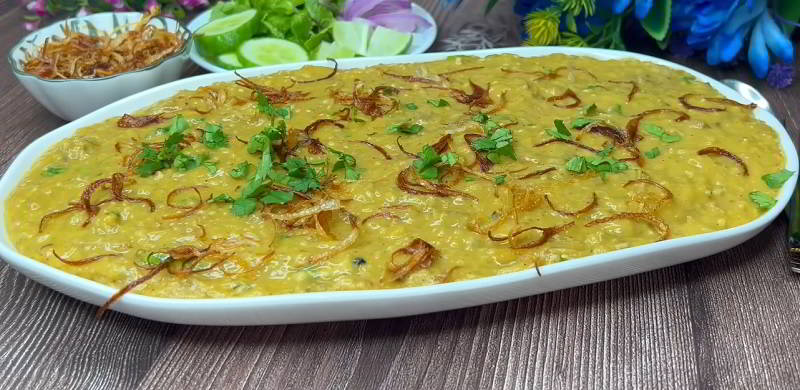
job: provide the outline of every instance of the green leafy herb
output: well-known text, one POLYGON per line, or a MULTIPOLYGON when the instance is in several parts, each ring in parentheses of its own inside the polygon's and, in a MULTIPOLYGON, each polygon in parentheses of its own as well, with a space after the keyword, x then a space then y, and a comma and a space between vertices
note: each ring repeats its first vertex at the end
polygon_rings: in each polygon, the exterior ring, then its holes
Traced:
POLYGON ((355 158, 351 155, 328 148, 328 150, 337 156, 337 160, 333 166, 333 171, 341 170, 345 170, 345 179, 351 181, 360 180, 360 174, 356 168, 356 162, 355 158))
POLYGON ((568 161, 566 165, 566 169, 571 172, 579 173, 583 173, 587 171, 587 166, 585 157, 573 157, 568 161))
POLYGON ((213 198, 208 202, 213 203, 233 203, 234 199, 230 196, 226 194, 222 194, 213 198))
POLYGON ((506 175, 499 175, 501 176, 496 176, 494 179, 494 183, 498 185, 501 185, 506 183, 506 175))
POLYGON ((478 151, 482 151, 487 152, 487 158, 494 163, 500 163, 502 155, 508 157, 516 161, 516 157, 512 146, 513 138, 511 132, 503 127, 495 131, 488 137, 479 138, 473 142, 472 146, 478 151))
POLYGON ((755 191, 749 194, 749 197, 752 202, 760 208, 766 210, 770 209, 778 203, 774 198, 768 195, 761 192, 755 191))
POLYGON ((211 149, 217 149, 228 146, 228 137, 222 130, 222 126, 211 124, 210 123, 206 125, 204 132, 203 142, 205 146, 211 149))
POLYGON ((405 121, 405 123, 393 125, 388 129, 389 133, 417 134, 421 132, 425 128, 419 124, 411 124, 405 121))
POLYGON ((321 189, 321 185, 318 173, 310 166, 306 160, 297 158, 291 158, 281 165, 287 172, 288 176, 284 178, 279 175, 274 175, 270 178, 276 179, 296 191, 304 193, 313 190, 321 189))
POLYGON ((156 267, 160 265, 168 262, 171 260, 171 256, 169 254, 165 253, 158 252, 154 252, 149 254, 145 260, 146 265, 153 267, 156 267))
POLYGON ((556 139, 569 140, 571 139, 571 134, 564 124, 562 120, 554 120, 555 129, 547 129, 547 133, 556 139))
POLYGON ((258 100, 258 108, 259 112, 263 113, 272 119, 281 118, 285 120, 290 119, 291 113, 289 109, 285 108, 276 108, 272 105, 267 97, 259 92, 258 92, 257 96, 258 100))
POLYGON ((409 103, 404 106, 409 110, 413 111, 418 109, 418 106, 415 104, 413 103, 409 103))
POLYGON ((485 124, 489 120, 489 116, 487 114, 481 113, 479 113, 472 117, 472 119, 473 121, 481 124, 485 124))
POLYGON ((55 167, 51 166, 51 167, 46 168, 46 170, 42 172, 42 176, 49 177, 55 176, 60 174, 64 172, 67 168, 59 167, 55 167))
POLYGON ((607 173, 618 173, 623 172, 629 169, 629 166, 625 163, 611 158, 610 154, 614 150, 610 147, 598 153, 598 157, 581 157, 579 156, 571 158, 566 165, 566 169, 571 172, 578 173, 592 172, 601 174, 604 179, 607 173))
POLYGON ((234 201, 232 207, 232 211, 233 215, 238 216, 244 216, 252 214, 257 209, 258 205, 258 201, 254 199, 250 198, 239 198, 234 201))
POLYGON ((660 151, 658 147, 654 147, 654 148, 648 151, 644 152, 645 157, 649 159, 654 159, 660 155, 660 151))
POLYGON ((786 181, 794 175, 795 172, 783 169, 781 171, 774 173, 763 175, 762 179, 766 184, 770 188, 777 189, 781 187, 786 181))
POLYGON ((455 153, 451 152, 449 152, 441 156, 441 162, 450 166, 454 166, 458 161, 458 157, 455 153))
POLYGON ((239 179, 244 178, 249 174, 250 168, 252 164, 248 162, 242 162, 232 169, 230 173, 230 176, 235 179, 239 179))
POLYGON ((187 166, 192 164, 187 159, 188 156, 184 155, 180 157, 181 143, 184 138, 183 132, 190 127, 188 123, 180 114, 173 119, 170 125, 166 128, 159 129, 161 133, 166 134, 167 137, 161 150, 157 151, 146 145, 143 146, 142 151, 139 156, 140 162, 136 169, 137 173, 142 177, 147 177, 152 175, 158 171, 173 166, 178 166, 186 170, 187 166), (175 159, 179 160, 177 165, 175 159))
POLYGON ((142 149, 140 156, 141 161, 136 169, 137 173, 142 177, 147 177, 152 175, 156 172, 166 167, 163 161, 159 157, 159 153, 153 149, 146 146, 142 149))
POLYGON ((450 105, 449 102, 444 99, 430 99, 426 101, 433 106, 438 108, 445 107, 450 105))
POLYGON ((261 198, 261 202, 265 204, 286 204, 290 202, 294 199, 294 193, 290 192, 280 191, 271 191, 265 196, 261 198))
POLYGON ((577 118, 572 121, 571 126, 572 128, 577 129, 581 129, 594 122, 595 121, 587 118, 577 118))
POLYGON ((658 138, 663 142, 668 143, 672 143, 680 141, 682 137, 678 135, 671 135, 667 133, 659 126, 652 124, 645 124, 643 127, 646 132, 658 138))
POLYGON ((218 170, 217 164, 214 162, 205 160, 207 161, 201 161, 201 165, 206 168, 211 175, 215 174, 218 170))
POLYGON ((413 164, 417 172, 423 179, 430 180, 437 180, 439 176, 439 172, 436 165, 441 162, 441 158, 437 152, 430 145, 425 145, 420 154, 420 159, 414 161, 413 164))
POLYGON ((595 115, 597 112, 597 107, 594 103, 586 107, 581 110, 581 115, 590 116, 595 115))

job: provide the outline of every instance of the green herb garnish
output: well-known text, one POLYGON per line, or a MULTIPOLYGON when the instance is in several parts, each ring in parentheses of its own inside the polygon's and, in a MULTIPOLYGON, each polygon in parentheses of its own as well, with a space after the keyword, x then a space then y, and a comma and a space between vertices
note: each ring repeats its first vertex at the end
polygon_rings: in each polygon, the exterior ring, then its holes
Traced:
POLYGON ((258 200, 251 198, 239 198, 234 201, 232 207, 232 211, 233 215, 238 216, 244 216, 252 214, 257 209, 258 205, 258 200))
POLYGON ((337 159, 333 166, 333 171, 341 170, 345 170, 345 179, 351 181, 360 180, 360 174, 356 168, 356 162, 355 158, 351 155, 328 148, 329 151, 337 156, 337 159))
POLYGON ((433 106, 438 108, 445 107, 450 105, 448 101, 444 99, 430 99, 426 101, 433 106))
POLYGON ((208 202, 211 203, 232 203, 234 202, 234 198, 226 194, 222 194, 213 198, 208 202))
POLYGON ((500 163, 502 155, 508 157, 516 161, 516 157, 512 146, 513 138, 511 132, 504 128, 499 128, 487 137, 479 138, 472 143, 473 148, 478 151, 487 152, 487 158, 494 163, 500 163))
POLYGON ((501 176, 496 176, 494 179, 494 183, 497 185, 501 185, 506 183, 506 175, 499 175, 501 176))
POLYGON ((294 195, 292 192, 278 191, 272 191, 265 196, 261 198, 261 202, 265 204, 286 204, 290 202, 294 199, 294 195))
POLYGON ((388 132, 391 133, 416 134, 420 133, 424 128, 421 124, 411 124, 405 121, 405 123, 393 125, 389 127, 388 132))
POLYGON ((229 174, 232 178, 237 179, 245 178, 249 174, 250 168, 252 164, 248 162, 242 162, 232 169, 229 174))
POLYGON ((760 208, 766 210, 770 209, 777 204, 777 200, 770 196, 761 192, 755 191, 750 193, 749 192, 749 197, 752 202, 760 208))
POLYGON ((426 180, 438 180, 440 174, 438 165, 445 164, 451 166, 455 165, 458 161, 458 156, 454 153, 450 152, 443 155, 439 155, 434 148, 428 145, 425 145, 420 154, 420 159, 414 161, 413 166, 420 177, 426 180))
POLYGON ((660 151, 658 147, 654 147, 654 148, 648 151, 644 152, 645 157, 649 159, 654 159, 660 155, 660 151))
POLYGON ((413 103, 409 103, 404 106, 409 110, 413 111, 418 109, 418 106, 415 104, 413 103))
POLYGON ((584 118, 577 118, 572 121, 571 126, 572 128, 577 129, 581 129, 594 122, 595 121, 590 119, 584 118))
POLYGON ((624 162, 619 161, 610 157, 613 147, 609 147, 600 152, 597 153, 598 157, 583 157, 579 156, 571 158, 566 165, 566 169, 571 172, 578 173, 593 172, 598 173, 604 178, 609 173, 618 173, 623 172, 629 169, 629 165, 624 162))
POLYGON ((217 149, 228 146, 228 137, 222 130, 222 126, 211 124, 210 123, 206 125, 204 132, 203 142, 205 146, 211 149, 217 149))
POLYGON ((562 120, 554 120, 555 129, 547 129, 547 133, 556 139, 569 140, 571 139, 571 134, 567 128, 564 124, 562 120))
POLYGON ((50 177, 58 175, 62 173, 66 170, 66 168, 60 167, 51 167, 53 166, 46 168, 46 170, 42 172, 42 176, 46 177, 50 177))
POLYGON ((648 133, 658 138, 663 142, 668 143, 672 143, 680 141, 682 137, 678 135, 671 135, 667 133, 659 126, 652 124, 644 124, 644 130, 648 133))
POLYGON ((787 180, 793 176, 794 172, 784 169, 781 170, 781 171, 774 173, 763 175, 762 179, 766 184, 770 188, 777 189, 781 187, 787 180))

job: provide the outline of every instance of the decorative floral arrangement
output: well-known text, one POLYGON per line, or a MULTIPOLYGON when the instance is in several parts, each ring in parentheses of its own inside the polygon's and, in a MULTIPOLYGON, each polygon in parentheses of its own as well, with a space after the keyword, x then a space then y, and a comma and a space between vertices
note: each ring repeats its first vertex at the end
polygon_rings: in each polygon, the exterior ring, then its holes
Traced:
MULTIPOLYGON (((789 37, 800 18, 800 1, 794 0, 515 0, 514 11, 522 17, 525 45, 555 45, 609 48, 624 50, 623 30, 627 39, 654 39, 660 48, 681 56, 704 55, 707 63, 712 66, 736 63, 745 57, 757 78, 767 78, 772 87, 783 88, 791 84, 794 74, 794 49, 789 37)), ((498 0, 490 0, 486 12, 490 11, 498 0)))
POLYGON ((38 29, 41 23, 48 18, 71 16, 75 15, 80 16, 100 12, 150 11, 155 8, 160 8, 163 15, 180 20, 186 17, 187 11, 203 9, 209 6, 209 0, 20 0, 21 4, 33 14, 25 16, 24 27, 30 31, 38 29))

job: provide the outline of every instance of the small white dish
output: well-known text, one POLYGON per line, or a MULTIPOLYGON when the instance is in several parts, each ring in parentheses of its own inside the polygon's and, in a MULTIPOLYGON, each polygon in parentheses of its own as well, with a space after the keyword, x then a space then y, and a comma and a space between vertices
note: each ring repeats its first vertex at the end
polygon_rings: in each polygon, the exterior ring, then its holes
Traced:
MULTIPOLYGON (((394 289, 303 293, 245 298, 207 299, 178 299, 153 297, 129 293, 113 306, 113 310, 144 318, 173 323, 215 325, 259 325, 385 318, 448 310, 502 301, 616 278, 674 265, 714 254, 743 243, 764 229, 780 214, 791 198, 798 177, 794 174, 781 190, 775 206, 753 221, 730 229, 658 242, 595 255, 540 267, 541 276, 535 269, 477 279, 429 286, 394 289)), ((116 102, 46 134, 29 145, 19 154, 0 180, 0 198, 4 203, 35 161, 54 144, 72 135, 79 129, 125 113, 135 112, 174 95, 181 90, 194 89, 220 82, 229 82, 239 79, 233 72, 207 74, 180 80, 145 91, 116 102)), ((660 59, 635 53, 600 49, 552 47, 523 47, 472 51, 450 52, 388 57, 367 57, 339 60, 339 70, 352 69, 384 64, 419 63, 440 60, 457 55, 484 57, 499 54, 512 54, 524 57, 538 57, 553 54, 587 56, 601 60, 634 59, 684 71, 707 83, 726 97, 742 103, 748 102, 730 88, 711 78, 689 68, 660 59)), ((9 240, 5 222, 5 208, 0 207, 0 255, 11 267, 39 282, 72 297, 100 306, 118 290, 59 270, 18 253, 9 240)), ((775 131, 786 159, 786 169, 798 172, 798 155, 791 138, 780 122, 767 111, 756 109, 755 116, 775 131)), ((324 61, 245 69, 240 72, 244 77, 255 77, 301 68, 307 65, 330 66, 324 61)))
POLYGON ((39 49, 46 39, 55 36, 63 37, 62 27, 65 23, 74 31, 91 35, 100 32, 108 32, 118 28, 132 27, 144 14, 137 12, 114 13, 109 11, 57 22, 33 32, 25 37, 12 48, 8 55, 8 59, 11 70, 23 86, 44 106, 52 113, 68 121, 73 120, 115 101, 152 87, 176 80, 181 76, 188 59, 189 49, 192 45, 191 33, 178 22, 168 18, 153 18, 149 24, 181 34, 184 41, 183 47, 168 57, 145 68, 101 78, 85 79, 55 80, 44 79, 24 72, 20 63, 26 55, 39 49))
MULTIPOLYGON (((423 53, 429 49, 433 44, 437 35, 438 27, 434 18, 427 10, 412 2, 412 12, 424 18, 430 25, 430 26, 412 34, 412 40, 408 50, 404 55, 419 54, 423 53)), ((210 72, 225 72, 229 70, 216 65, 201 55, 198 51, 196 47, 192 47, 190 54, 191 60, 201 67, 210 72)), ((193 33, 210 21, 211 9, 208 9, 195 17, 186 27, 193 33)))

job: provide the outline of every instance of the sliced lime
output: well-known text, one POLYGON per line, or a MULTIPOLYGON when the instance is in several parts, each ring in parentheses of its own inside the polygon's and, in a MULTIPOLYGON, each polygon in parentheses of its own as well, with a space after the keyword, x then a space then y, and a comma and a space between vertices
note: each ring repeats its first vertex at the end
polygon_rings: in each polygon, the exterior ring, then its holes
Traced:
POLYGON ((369 37, 370 27, 367 23, 354 21, 355 22, 335 21, 333 25, 333 37, 335 42, 342 47, 349 49, 358 54, 362 55, 366 55, 369 37))
POLYGON ((369 42, 366 54, 368 56, 388 56, 397 55, 402 53, 409 47, 413 34, 400 32, 379 26, 373 32, 369 42))
POLYGON ((352 50, 342 47, 335 42, 332 43, 323 41, 319 45, 315 55, 314 59, 319 60, 323 60, 329 58, 339 59, 342 58, 351 58, 355 56, 355 54, 352 50))
POLYGON ((203 26, 197 30, 194 36, 199 52, 205 56, 215 56, 233 51, 243 42, 251 38, 254 34, 257 17, 257 10, 251 9, 215 20, 203 26))
POLYGON ((219 65, 226 69, 238 69, 243 67, 236 53, 227 53, 221 55, 217 57, 217 61, 219 65))
POLYGON ((307 52, 298 44, 285 40, 273 38, 259 38, 246 41, 238 48, 237 53, 238 57, 242 64, 249 67, 308 61, 309 59, 307 52))

